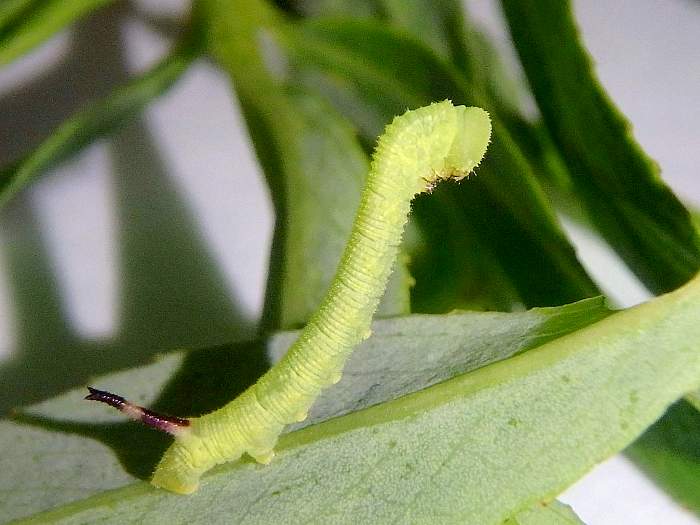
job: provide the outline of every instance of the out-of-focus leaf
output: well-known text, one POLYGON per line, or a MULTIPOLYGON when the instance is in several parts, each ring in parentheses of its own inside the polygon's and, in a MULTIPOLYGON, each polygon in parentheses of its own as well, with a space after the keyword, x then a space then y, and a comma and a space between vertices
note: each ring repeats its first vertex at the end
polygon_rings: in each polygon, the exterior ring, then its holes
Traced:
MULTIPOLYGON (((242 107, 257 154, 268 181, 277 213, 277 222, 271 257, 266 306, 265 329, 294 327, 304 323, 317 307, 333 276, 349 233, 369 164, 351 129, 344 119, 310 92, 287 87, 270 73, 267 65, 275 60, 273 52, 261 45, 264 33, 279 23, 275 12, 258 0, 209 0, 199 3, 204 17, 210 21, 210 48, 231 77, 242 107)), ((409 312, 409 279, 404 264, 399 263, 380 307, 379 315, 387 316, 409 312)))
POLYGON ((438 56, 455 64, 464 71, 473 59, 479 61, 481 57, 467 56, 468 50, 467 42, 469 38, 464 22, 464 8, 458 0, 361 0, 350 3, 336 0, 290 0, 282 3, 293 13, 304 17, 329 19, 333 18, 374 19, 410 34, 434 51, 438 56))
POLYGON ((0 4, 0 35, 6 31, 6 27, 19 17, 20 14, 26 11, 35 0, 6 0, 0 4))
MULTIPOLYGON (((700 323, 700 276, 677 291, 634 308, 614 314, 594 324, 523 353, 469 373, 460 374, 423 390, 287 434, 280 440, 275 461, 266 467, 245 461, 224 464, 206 476, 198 493, 188 497, 176 496, 140 483, 83 500, 37 517, 32 522, 77 523, 93 522, 118 523, 159 521, 277 523, 433 522, 438 521, 482 525, 498 524, 538 502, 549 500, 596 464, 620 450, 656 420, 681 395, 700 386, 700 323)), ((404 346, 398 341, 384 345, 384 353, 395 360, 404 346)), ((434 326, 424 333, 440 333, 434 326)))
MULTIPOLYGON (((461 2, 454 0, 411 0, 409 10, 403 0, 382 0, 387 22, 400 30, 406 31, 432 49, 443 58, 450 60, 468 82, 475 100, 488 101, 488 110, 500 120, 530 165, 532 173, 546 190, 551 190, 551 180, 559 181, 568 176, 544 128, 536 122, 529 121, 521 113, 527 89, 523 79, 516 77, 512 70, 508 70, 488 36, 468 17, 461 2)), ((557 197, 561 198, 561 193, 556 193, 557 197)))
POLYGON ((691 219, 696 229, 696 231, 700 232, 700 212, 698 209, 690 207, 690 211, 691 215, 691 219))
POLYGON ((411 291, 411 311, 431 313, 448 312, 456 308, 471 310, 508 311, 523 301, 495 254, 478 236, 474 226, 469 223, 454 196, 453 188, 442 184, 429 196, 420 196, 413 202, 413 216, 418 219, 421 234, 418 241, 410 242, 411 250, 410 270, 415 283, 411 291))
POLYGON ((115 0, 3 0, 3 4, 0 8, 0 66, 8 63, 15 59, 85 15, 114 1, 115 0))
POLYGON ((626 450, 627 455, 634 460, 636 464, 651 475, 656 482, 673 496, 680 503, 700 516, 700 412, 687 401, 680 401, 675 405, 656 423, 626 450))
POLYGON ((45 171, 97 139, 122 125, 142 110, 147 104, 167 90, 183 73, 200 52, 197 38, 193 36, 155 67, 127 84, 117 89, 105 99, 94 103, 76 114, 63 123, 43 142, 22 160, 0 172, 0 207, 7 203, 10 199, 45 171))
MULTIPOLYGON (((447 192, 463 216, 455 228, 473 228, 474 235, 486 249, 495 255, 509 281, 494 296, 504 295, 509 290, 515 290, 520 300, 527 305, 565 303, 597 292, 595 287, 577 260, 527 162, 503 125, 495 117, 493 140, 484 163, 477 170, 478 176, 466 183, 448 186, 447 192)), ((280 35, 298 67, 316 69, 326 74, 342 94, 333 101, 359 126, 368 143, 381 131, 380 126, 408 107, 417 107, 435 100, 450 98, 456 103, 481 106, 490 110, 489 102, 472 90, 458 72, 417 41, 371 22, 351 20, 337 21, 311 21, 291 26, 280 35)), ((450 281, 454 276, 442 273, 436 279, 447 279, 457 291, 463 287, 450 281)), ((428 245, 450 244, 451 240, 441 237, 428 245)), ((416 217, 420 224, 422 212, 418 207, 416 217)), ((440 215, 440 211, 426 211, 440 215)))
POLYGON ((502 0, 512 36, 544 120, 569 169, 576 191, 585 204, 593 223, 650 290, 657 293, 674 289, 689 279, 700 268, 700 242, 686 210, 660 178, 658 166, 647 157, 632 137, 628 122, 617 110, 595 78, 589 57, 581 44, 568 1, 541 3, 535 1, 502 0))
MULTIPOLYGON (((561 156, 559 151, 553 143, 546 126, 540 120, 520 127, 514 130, 515 138, 529 159, 536 167, 535 172, 540 183, 559 212, 581 224, 591 225, 583 206, 574 189, 569 172, 561 156)), ((591 226, 591 234, 595 234, 591 226)))
POLYGON ((585 525, 575 513, 571 507, 556 500, 549 503, 540 503, 527 510, 519 512, 518 514, 504 522, 504 525, 585 525))
POLYGON ((490 112, 498 117, 514 136, 518 126, 530 127, 520 114, 521 96, 526 90, 505 67, 497 51, 488 37, 469 17, 462 2, 455 0, 380 0, 387 24, 408 33, 431 49, 441 58, 450 62, 464 77, 469 83, 470 89, 477 93, 474 97, 488 102, 490 112))
POLYGON ((686 396, 686 400, 700 411, 700 390, 699 390, 692 392, 686 396))
MULTIPOLYGON (((422 234, 418 243, 411 246, 411 271, 416 283, 411 292, 413 310, 423 312, 446 312, 456 307, 469 309, 508 310, 524 302, 488 244, 481 241, 456 202, 452 191, 441 188, 429 199, 418 199, 414 206, 414 214, 418 217, 422 234)), ((508 74, 486 35, 465 20, 462 4, 453 0, 415 0, 405 1, 384 0, 373 4, 382 6, 372 14, 374 18, 413 36, 445 59, 451 61, 468 79, 472 90, 480 94, 480 98, 489 100, 488 110, 497 114, 532 163, 538 178, 546 180, 553 177, 549 162, 540 162, 540 154, 534 155, 531 150, 540 146, 535 127, 518 114, 520 92, 524 89, 508 74)), ((367 12, 346 7, 339 9, 335 2, 312 2, 314 9, 308 9, 308 2, 295 3, 302 15, 316 17, 335 17, 370 18, 367 12)), ((366 122, 381 121, 385 118, 368 117, 369 112, 348 107, 348 97, 339 98, 331 85, 331 94, 336 94, 336 103, 352 115, 359 126, 366 122)), ((305 81, 317 89, 328 84, 328 80, 313 75, 305 81)))
POLYGON ((490 96, 500 107, 501 118, 508 117, 517 119, 521 123, 525 123, 516 113, 519 106, 519 96, 524 89, 506 70, 489 38, 467 18, 462 3, 456 0, 365 0, 349 3, 332 0, 290 0, 281 4, 293 13, 305 17, 332 18, 374 19, 410 35, 432 50, 441 58, 452 63, 466 78, 474 88, 479 90, 484 96, 490 96))
MULTIPOLYGON (((445 316, 418 315, 378 321, 373 324, 373 336, 355 351, 340 383, 328 390, 314 407, 311 416, 302 426, 379 403, 536 347, 610 315, 601 298, 596 298, 558 308, 541 308, 515 314, 491 313, 462 313, 445 316)), ((165 436, 128 422, 119 414, 82 401, 84 390, 76 390, 26 410, 18 420, 0 422, 0 467, 7 476, 0 477, 0 490, 4 495, 5 518, 10 519, 27 515, 125 485, 139 477, 148 477, 168 440, 165 436)), ((127 395, 135 402, 172 414, 195 415, 215 409, 245 386, 245 379, 263 370, 261 344, 246 344, 217 349, 171 354, 148 366, 95 379, 94 385, 127 395)), ((283 332, 267 341, 267 351, 273 360, 279 359, 299 333, 283 332)))
POLYGON ((340 17, 371 18, 381 16, 381 7, 376 0, 353 0, 353 2, 348 2, 345 0, 277 0, 277 4, 299 16, 310 17, 340 17))
POLYGON ((465 44, 467 38, 465 31, 463 15, 464 8, 459 0, 381 0, 380 2, 387 19, 393 26, 401 28, 415 36, 431 48, 441 57, 463 67, 468 61, 465 44))

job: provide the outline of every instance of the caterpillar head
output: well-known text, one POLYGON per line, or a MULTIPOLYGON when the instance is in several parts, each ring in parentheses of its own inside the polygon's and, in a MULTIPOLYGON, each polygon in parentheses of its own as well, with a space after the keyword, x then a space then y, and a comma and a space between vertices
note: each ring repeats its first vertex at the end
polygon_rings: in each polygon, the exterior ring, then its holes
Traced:
POLYGON ((443 180, 461 180, 469 175, 479 164, 484 156, 490 141, 491 131, 491 123, 488 113, 483 109, 476 107, 454 106, 455 123, 454 134, 451 147, 444 160, 444 164, 437 177, 443 180))

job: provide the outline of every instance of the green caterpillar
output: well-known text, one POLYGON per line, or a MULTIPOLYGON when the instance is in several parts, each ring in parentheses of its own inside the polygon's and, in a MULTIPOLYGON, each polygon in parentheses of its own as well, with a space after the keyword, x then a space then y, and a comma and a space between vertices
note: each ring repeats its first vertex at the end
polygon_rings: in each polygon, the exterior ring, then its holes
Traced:
POLYGON ((324 388, 339 381, 346 361, 355 346, 370 335, 370 323, 383 293, 397 254, 413 197, 421 192, 430 191, 439 180, 464 178, 479 164, 490 140, 491 126, 488 114, 480 108, 459 106, 444 101, 412 111, 394 119, 379 139, 350 237, 336 274, 322 303, 284 358, 241 395, 224 407, 173 429, 174 442, 161 459, 152 479, 152 484, 179 493, 192 493, 198 488, 200 476, 216 464, 237 459, 245 452, 261 463, 269 463, 274 455, 273 449, 285 425, 305 419, 311 406, 324 388))

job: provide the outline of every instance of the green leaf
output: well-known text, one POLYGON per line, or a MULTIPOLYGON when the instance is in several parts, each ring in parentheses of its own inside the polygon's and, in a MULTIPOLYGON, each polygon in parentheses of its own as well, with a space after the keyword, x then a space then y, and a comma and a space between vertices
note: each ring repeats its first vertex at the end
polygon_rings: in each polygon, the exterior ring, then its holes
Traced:
POLYGON ((697 408, 685 401, 680 401, 675 405, 637 441, 626 450, 627 455, 639 466, 651 475, 653 479, 682 505, 700 515, 700 493, 698 489, 700 477, 700 413, 697 408))
POLYGON ((532 123, 522 115, 523 98, 527 92, 527 85, 507 68, 489 37, 467 16, 461 3, 454 0, 411 0, 411 9, 406 8, 406 2, 399 0, 383 0, 389 23, 395 27, 408 32, 444 58, 448 58, 470 84, 470 91, 475 92, 481 106, 488 100, 489 112, 498 117, 529 163, 533 174, 546 191, 550 189, 552 180, 568 176, 556 153, 546 132, 539 123, 532 123))
POLYGON ((10 25, 15 20, 24 12, 26 12, 34 0, 5 0, 0 6, 0 34, 5 32, 8 25, 10 25))
POLYGON ((479 237, 474 226, 468 223, 450 187, 442 184, 429 196, 419 196, 413 203, 413 216, 420 226, 420 237, 411 244, 410 267, 415 283, 411 291, 411 306, 413 312, 439 313, 451 311, 456 308, 471 310, 510 311, 517 304, 522 304, 523 300, 494 252, 479 237))
POLYGON ((585 525, 576 515, 571 507, 556 500, 549 503, 544 503, 538 504, 528 510, 522 511, 505 522, 504 525, 585 525))
POLYGON ((368 18, 380 16, 381 10, 376 0, 356 0, 350 3, 344 0, 288 0, 280 3, 289 9, 295 14, 307 17, 345 17, 368 18))
MULTIPOLYGON (((657 293, 675 288, 692 276, 700 265, 700 243, 687 211, 660 179, 658 167, 644 153, 632 137, 627 121, 617 110, 595 78, 589 58, 581 44, 568 2, 549 3, 545 8, 532 2, 515 2, 504 0, 503 5, 513 38, 549 132, 568 168, 572 192, 567 197, 565 188, 555 180, 553 185, 576 215, 576 204, 583 204, 591 221, 651 291, 657 293), (572 206, 570 199, 573 191, 580 201, 572 206)), ((666 440, 655 438, 657 461, 643 463, 646 471, 658 475, 661 484, 675 495, 697 490, 699 476, 667 476, 667 470, 675 469, 674 450, 670 448, 663 454, 659 452, 664 446, 670 447, 673 437, 666 440), (662 457, 667 457, 670 465, 663 467, 662 457)), ((673 423, 661 427, 654 433, 672 432, 673 423)))
POLYGON ((329 19, 336 18, 373 19, 401 30, 414 36, 443 59, 451 61, 463 70, 467 70, 471 60, 481 58, 469 56, 467 43, 472 35, 468 35, 465 27, 464 8, 458 0, 359 0, 349 3, 336 0, 292 0, 286 3, 293 13, 304 17, 329 19))
MULTIPOLYGON (((257 154, 271 190, 277 216, 266 302, 265 329, 297 327, 305 322, 318 305, 333 277, 352 224, 369 163, 350 126, 345 120, 313 93, 287 86, 273 76, 266 66, 264 50, 257 46, 259 32, 279 24, 275 14, 257 0, 201 2, 211 26, 210 49, 231 77, 244 112, 257 154)), ((400 261, 380 307, 379 315, 388 316, 409 312, 409 279, 404 264, 400 261)))
POLYGON ((689 211, 691 216, 691 220, 696 230, 696 232, 700 232, 700 210, 694 206, 689 206, 686 202, 686 207, 689 211))
MULTIPOLYGON (((325 393, 314 408, 309 423, 368 407, 541 345, 605 317, 610 313, 599 298, 556 308, 543 308, 515 314, 491 313, 461 313, 445 316, 417 315, 374 322, 374 335, 356 350, 340 383, 325 393)), ((0 478, 0 490, 5 496, 6 517, 10 519, 27 515, 125 485, 136 477, 148 477, 168 439, 133 423, 124 423, 122 415, 82 401, 85 391, 79 389, 26 410, 16 421, 0 421, 0 469, 9 475, 0 478)), ((248 344, 218 349, 168 355, 152 365, 100 378, 93 385, 128 395, 133 401, 172 414, 200 414, 216 408, 247 386, 246 380, 263 372, 264 366, 260 344, 248 344)), ((268 353, 278 359, 296 336, 298 332, 284 332, 267 343, 268 353)))
POLYGON ((199 53, 199 45, 196 38, 192 37, 155 67, 146 73, 114 91, 110 96, 89 106, 85 109, 77 113, 62 124, 43 142, 33 151, 15 165, 0 171, 0 208, 14 196, 45 171, 97 139, 123 125, 140 112, 148 103, 168 89, 180 76, 199 53))
MULTIPOLYGON (((471 229, 479 244, 494 254, 509 282, 495 296, 504 295, 514 288, 518 299, 528 305, 561 304, 596 293, 596 288, 578 262, 527 162, 503 125, 495 118, 493 141, 483 164, 478 168, 477 177, 461 185, 448 185, 446 191, 457 208, 458 222, 451 230, 471 229)), ((384 122, 407 107, 417 107, 435 100, 450 98, 459 103, 478 105, 489 109, 489 104, 470 89, 463 77, 417 41, 368 21, 313 21, 289 26, 279 37, 299 67, 323 72, 343 94, 335 102, 358 126, 368 142, 374 139, 384 122)), ((458 281, 468 269, 464 267, 455 277, 444 271, 436 279, 458 279, 450 282, 453 290, 462 291, 465 286, 458 281)), ((416 220, 420 226, 424 216, 443 213, 427 202, 425 212, 416 206, 416 220)), ((430 247, 451 243, 445 236, 428 243, 430 247)))
POLYGON ((700 411, 700 390, 699 390, 692 392, 686 396, 686 400, 700 411))
POLYGON ((77 20, 95 10, 113 2, 113 0, 5 0, 0 8, 0 66, 8 63, 25 53, 77 20))
POLYGON ((467 36, 465 32, 463 15, 464 9, 460 1, 454 0, 380 0, 383 10, 390 23, 395 27, 400 28, 414 35, 422 41, 442 58, 451 61, 460 66, 464 66, 469 59, 466 54, 466 46, 467 36))
POLYGON ((374 19, 410 35, 432 50, 441 58, 452 63, 481 94, 490 98, 497 104, 502 118, 515 119, 520 126, 526 122, 517 113, 520 105, 519 96, 525 89, 506 69, 488 36, 466 18, 463 4, 456 0, 367 0, 354 2, 350 5, 332 0, 293 0, 285 4, 293 13, 306 17, 374 19))
POLYGON ((387 23, 400 30, 408 33, 432 50, 441 58, 452 63, 470 84, 470 89, 478 99, 489 102, 489 110, 500 118, 515 138, 520 134, 521 128, 529 128, 528 124, 520 114, 521 96, 526 90, 506 68, 491 40, 467 15, 464 4, 457 0, 381 0, 387 23))
MULTIPOLYGON (((159 491, 143 483, 95 496, 39 517, 34 521, 73 522, 223 521, 256 523, 329 522, 444 521, 483 525, 496 524, 542 500, 549 500, 596 464, 625 447, 684 393, 700 386, 700 323, 700 276, 677 291, 640 306, 614 314, 594 324, 509 359, 457 376, 412 394, 290 433, 280 440, 275 461, 267 467, 244 461, 222 465, 207 476, 198 494, 185 498, 159 491)), ((401 353, 388 344, 382 349, 393 363, 401 353)), ((440 333, 435 327, 422 333, 440 333)))
MULTIPOLYGON (((416 282, 411 292, 413 312, 447 312, 456 307, 477 310, 511 310, 513 306, 524 302, 491 248, 479 239, 475 228, 464 214, 450 189, 438 188, 433 197, 417 199, 414 209, 422 235, 411 247, 411 272, 416 282)), ((410 33, 442 57, 451 60, 471 82, 472 88, 491 100, 490 111, 496 111, 521 145, 530 146, 532 127, 515 113, 519 103, 513 96, 520 88, 509 78, 488 39, 471 25, 465 25, 462 6, 453 0, 399 2, 383 0, 381 9, 371 14, 376 18, 404 32, 410 33)), ((295 6, 306 16, 368 18, 368 13, 362 10, 347 10, 331 2, 294 2, 295 6)), ((331 86, 331 96, 336 95, 336 102, 353 116, 360 127, 366 122, 377 121, 382 122, 384 118, 368 117, 367 111, 347 107, 347 97, 340 101, 331 86)), ((324 85, 324 79, 305 71, 306 83, 318 89, 319 84, 324 85)), ((538 171, 544 171, 545 164, 537 164, 538 171)))
POLYGON ((617 110, 595 78, 589 57, 580 42, 569 2, 549 2, 544 6, 534 0, 503 0, 502 4, 510 27, 510 31, 544 120, 569 169, 575 188, 597 228, 651 291, 658 293, 674 289, 692 277, 700 266, 700 242, 686 210, 660 178, 658 166, 647 157, 632 137, 629 124, 617 110))

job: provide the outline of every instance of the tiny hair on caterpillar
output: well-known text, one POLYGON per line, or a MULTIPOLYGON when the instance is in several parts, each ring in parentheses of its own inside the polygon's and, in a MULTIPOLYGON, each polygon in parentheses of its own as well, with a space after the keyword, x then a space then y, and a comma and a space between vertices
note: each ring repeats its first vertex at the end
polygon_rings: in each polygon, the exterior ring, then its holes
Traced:
POLYGON ((162 457, 151 480, 153 485, 181 494, 193 493, 198 487, 201 475, 217 464, 238 459, 245 453, 261 463, 270 463, 277 440, 286 425, 304 420, 324 388, 339 381, 348 358, 359 343, 370 336, 370 326, 396 259, 413 198, 420 193, 431 192, 441 180, 460 180, 470 174, 483 158, 490 140, 491 122, 487 112, 477 107, 455 106, 447 100, 407 112, 395 118, 378 140, 351 233, 332 282, 320 305, 283 358, 233 401, 214 411, 199 417, 187 419, 163 416, 129 403, 120 396, 92 389, 89 398, 107 403, 125 412, 128 416, 172 434, 175 440, 162 457))

